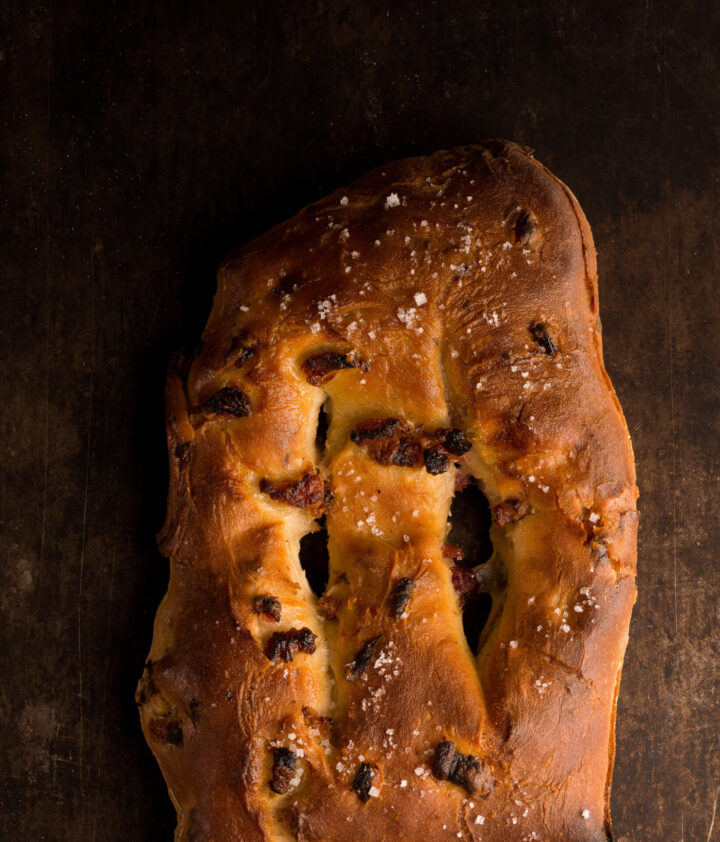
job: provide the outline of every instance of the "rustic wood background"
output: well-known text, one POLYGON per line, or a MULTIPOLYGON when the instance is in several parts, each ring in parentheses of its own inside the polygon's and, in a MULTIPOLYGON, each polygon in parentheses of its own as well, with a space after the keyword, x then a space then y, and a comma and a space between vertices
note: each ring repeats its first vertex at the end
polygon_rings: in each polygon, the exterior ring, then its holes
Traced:
POLYGON ((720 237, 720 12, 714 2, 478 0, 352 2, 323 0, 219 2, 38 2, 2 2, 5 25, 0 27, 2 270, 0 520, 2 524, 0 686, 0 839, 88 842, 171 840, 174 821, 162 778, 140 734, 133 693, 150 641, 153 616, 166 585, 167 567, 153 540, 163 518, 166 479, 162 397, 164 370, 172 349, 198 337, 209 311, 216 267, 226 253, 367 168, 391 159, 498 136, 528 144, 576 193, 592 224, 598 249, 607 364, 633 433, 641 489, 640 586, 621 692, 613 814, 621 842, 711 842, 720 840, 720 745, 720 636, 718 558, 720 237))

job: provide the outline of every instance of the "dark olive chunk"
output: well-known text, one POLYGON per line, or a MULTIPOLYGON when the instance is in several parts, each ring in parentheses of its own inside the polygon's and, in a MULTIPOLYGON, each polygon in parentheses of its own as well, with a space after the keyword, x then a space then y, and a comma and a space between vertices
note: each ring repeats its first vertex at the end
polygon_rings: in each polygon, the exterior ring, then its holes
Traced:
POLYGON ((370 796, 369 792, 372 785, 372 780, 376 772, 369 763, 363 762, 360 766, 350 787, 356 791, 361 802, 365 803, 369 800, 370 796))
POLYGON ((536 322, 530 325, 529 329, 535 343, 541 347, 546 354, 552 357, 557 353, 558 348, 544 323, 536 322))
POLYGON ((202 407, 204 411, 213 413, 219 415, 227 415, 237 417, 244 417, 252 415, 252 410, 250 400, 244 392, 234 387, 224 387, 214 394, 202 407))
POLYGON ((353 681, 357 680, 364 671, 369 663, 372 657, 375 648, 380 639, 380 634, 365 643, 352 662, 348 665, 347 672, 347 676, 348 680, 353 681))

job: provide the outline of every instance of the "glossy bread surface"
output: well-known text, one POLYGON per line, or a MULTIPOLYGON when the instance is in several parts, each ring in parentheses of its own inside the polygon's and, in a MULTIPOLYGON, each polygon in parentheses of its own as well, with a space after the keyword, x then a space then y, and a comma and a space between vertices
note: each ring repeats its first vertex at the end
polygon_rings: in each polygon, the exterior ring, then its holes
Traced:
POLYGON ((167 417, 171 472, 168 516, 160 544, 172 563, 169 590, 158 612, 152 649, 138 692, 144 733, 162 768, 178 813, 178 840, 190 842, 387 839, 598 842, 611 838, 608 802, 613 759, 615 702, 635 590, 636 490, 629 434, 602 362, 595 254, 589 227, 573 195, 523 148, 499 141, 396 162, 356 180, 245 246, 224 263, 201 350, 194 360, 177 357, 167 383, 167 417), (446 543, 452 494, 470 478, 479 483, 493 510, 493 559, 475 572, 464 569, 446 543), (298 560, 299 541, 324 513, 329 536, 330 578, 322 599, 314 597, 298 560), (466 644, 458 590, 492 592, 493 609, 475 654, 466 644), (330 419, 326 442, 319 446, 315 436, 322 405, 330 419))

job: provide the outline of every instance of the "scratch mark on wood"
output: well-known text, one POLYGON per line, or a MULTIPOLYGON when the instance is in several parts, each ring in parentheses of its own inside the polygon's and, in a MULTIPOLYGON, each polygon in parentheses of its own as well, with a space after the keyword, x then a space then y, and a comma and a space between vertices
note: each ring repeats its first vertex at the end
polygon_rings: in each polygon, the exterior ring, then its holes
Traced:
POLYGON ((720 795, 720 786, 716 790, 714 798, 712 814, 711 821, 707 837, 706 842, 711 842, 711 839, 714 827, 718 802, 718 798, 720 795))

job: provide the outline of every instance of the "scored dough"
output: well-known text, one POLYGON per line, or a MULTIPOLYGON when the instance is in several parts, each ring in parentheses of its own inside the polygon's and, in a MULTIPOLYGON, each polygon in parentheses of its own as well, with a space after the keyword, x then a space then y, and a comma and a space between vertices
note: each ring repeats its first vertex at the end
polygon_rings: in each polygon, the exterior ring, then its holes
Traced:
POLYGON ((253 840, 473 840, 595 842, 612 838, 609 811, 616 696, 635 590, 636 496, 632 451, 625 422, 602 362, 595 256, 590 229, 573 195, 521 146, 495 141, 392 163, 309 207, 229 257, 219 272, 217 293, 198 356, 174 359, 167 384, 167 424, 171 471, 168 516, 159 544, 171 561, 170 586, 157 614, 152 649, 137 693, 144 733, 162 769, 178 813, 177 842, 249 842, 253 840), (451 498, 471 476, 479 483, 493 510, 493 559, 474 573, 457 566, 446 543, 451 498), (313 595, 299 561, 300 540, 326 515, 330 563, 328 587, 320 600, 313 595), (465 641, 458 590, 491 591, 494 605, 475 654, 465 641), (326 443, 318 447, 316 433, 322 408, 330 417, 326 443))

